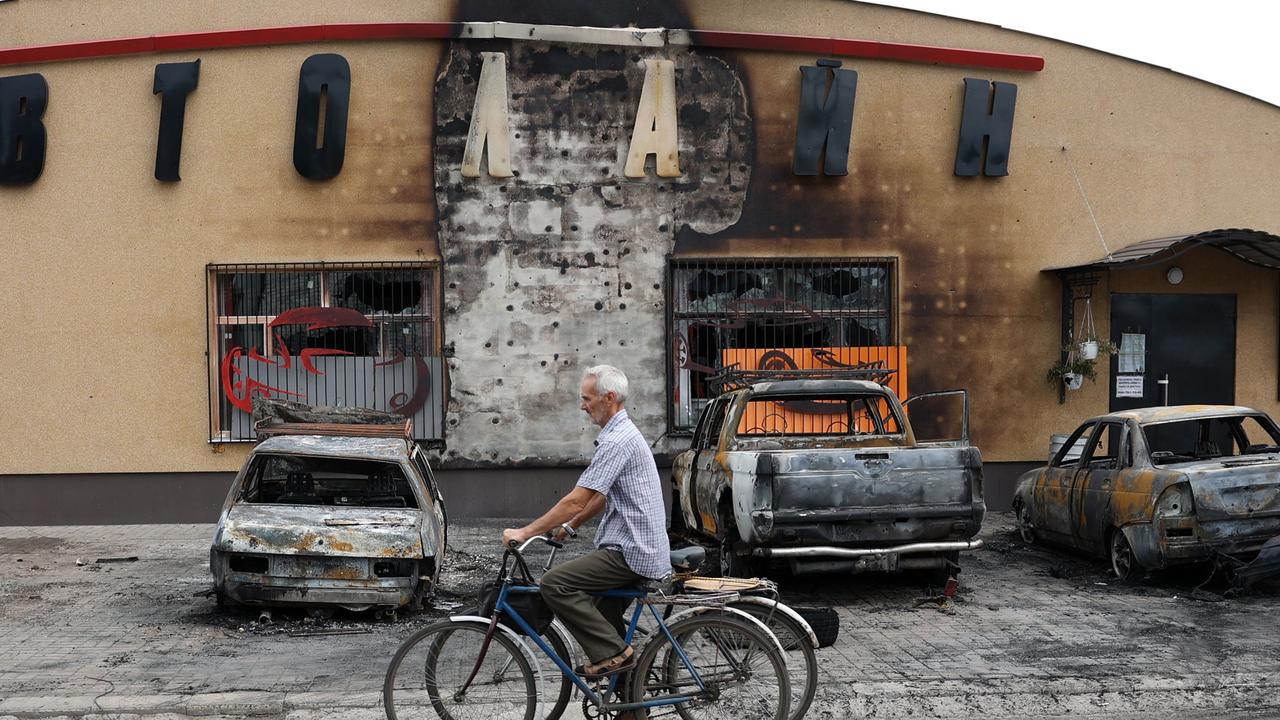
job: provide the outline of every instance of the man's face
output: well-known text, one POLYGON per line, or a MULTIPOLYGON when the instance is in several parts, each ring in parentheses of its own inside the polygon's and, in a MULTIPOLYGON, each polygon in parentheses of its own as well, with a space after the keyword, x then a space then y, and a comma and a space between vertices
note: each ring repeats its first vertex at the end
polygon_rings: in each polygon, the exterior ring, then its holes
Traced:
POLYGON ((593 423, 598 426, 603 427, 612 416, 615 404, 614 397, 611 393, 599 394, 596 387, 597 380, 593 375, 583 379, 580 390, 581 398, 580 408, 589 415, 593 423))

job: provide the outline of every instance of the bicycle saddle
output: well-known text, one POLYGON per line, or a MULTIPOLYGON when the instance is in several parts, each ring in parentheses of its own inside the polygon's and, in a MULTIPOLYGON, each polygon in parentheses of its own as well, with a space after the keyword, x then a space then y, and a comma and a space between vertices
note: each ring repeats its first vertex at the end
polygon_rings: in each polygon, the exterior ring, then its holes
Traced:
POLYGON ((673 568, 677 572, 693 572, 697 571, 705 559, 706 552, 704 548, 695 545, 670 552, 670 562, 673 568))

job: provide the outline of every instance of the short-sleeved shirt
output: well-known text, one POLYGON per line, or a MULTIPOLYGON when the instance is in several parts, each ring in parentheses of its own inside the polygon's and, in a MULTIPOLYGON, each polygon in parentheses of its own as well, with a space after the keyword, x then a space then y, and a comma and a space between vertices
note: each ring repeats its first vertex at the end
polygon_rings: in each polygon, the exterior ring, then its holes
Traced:
POLYGON ((577 485, 606 495, 606 506, 595 540, 596 548, 616 548, 621 551, 629 567, 638 574, 651 579, 662 579, 671 573, 670 550, 667 534, 661 482, 653 455, 643 436, 624 410, 619 410, 598 434, 596 449, 590 464, 578 480, 577 485))

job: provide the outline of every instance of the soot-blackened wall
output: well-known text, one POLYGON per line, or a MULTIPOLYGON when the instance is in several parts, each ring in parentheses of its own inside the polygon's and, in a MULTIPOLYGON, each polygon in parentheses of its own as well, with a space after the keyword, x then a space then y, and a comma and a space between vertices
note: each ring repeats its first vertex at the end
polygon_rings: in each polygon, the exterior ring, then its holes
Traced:
POLYGON ((455 42, 436 83, 434 163, 440 246, 444 260, 445 336, 453 351, 444 461, 452 466, 571 463, 589 456, 594 435, 577 401, 580 376, 590 366, 603 362, 621 367, 632 381, 628 410, 648 439, 655 442, 666 427, 665 275, 676 229, 686 225, 701 233, 714 233, 738 221, 751 172, 753 125, 740 76, 721 58, 674 49, 640 50, 605 47, 455 42), (646 178, 622 176, 645 73, 645 59, 675 61, 681 176, 658 178, 650 156, 646 178), (506 52, 513 178, 463 178, 460 169, 481 68, 481 52, 506 52))

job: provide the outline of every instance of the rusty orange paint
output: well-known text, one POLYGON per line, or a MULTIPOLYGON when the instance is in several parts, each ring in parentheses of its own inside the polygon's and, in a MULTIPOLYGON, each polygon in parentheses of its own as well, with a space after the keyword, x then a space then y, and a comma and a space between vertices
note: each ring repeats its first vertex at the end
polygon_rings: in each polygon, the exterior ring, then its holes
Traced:
POLYGON ((713 534, 716 533, 718 529, 715 520, 714 516, 704 511, 699 511, 700 516, 703 528, 708 532, 713 534))

